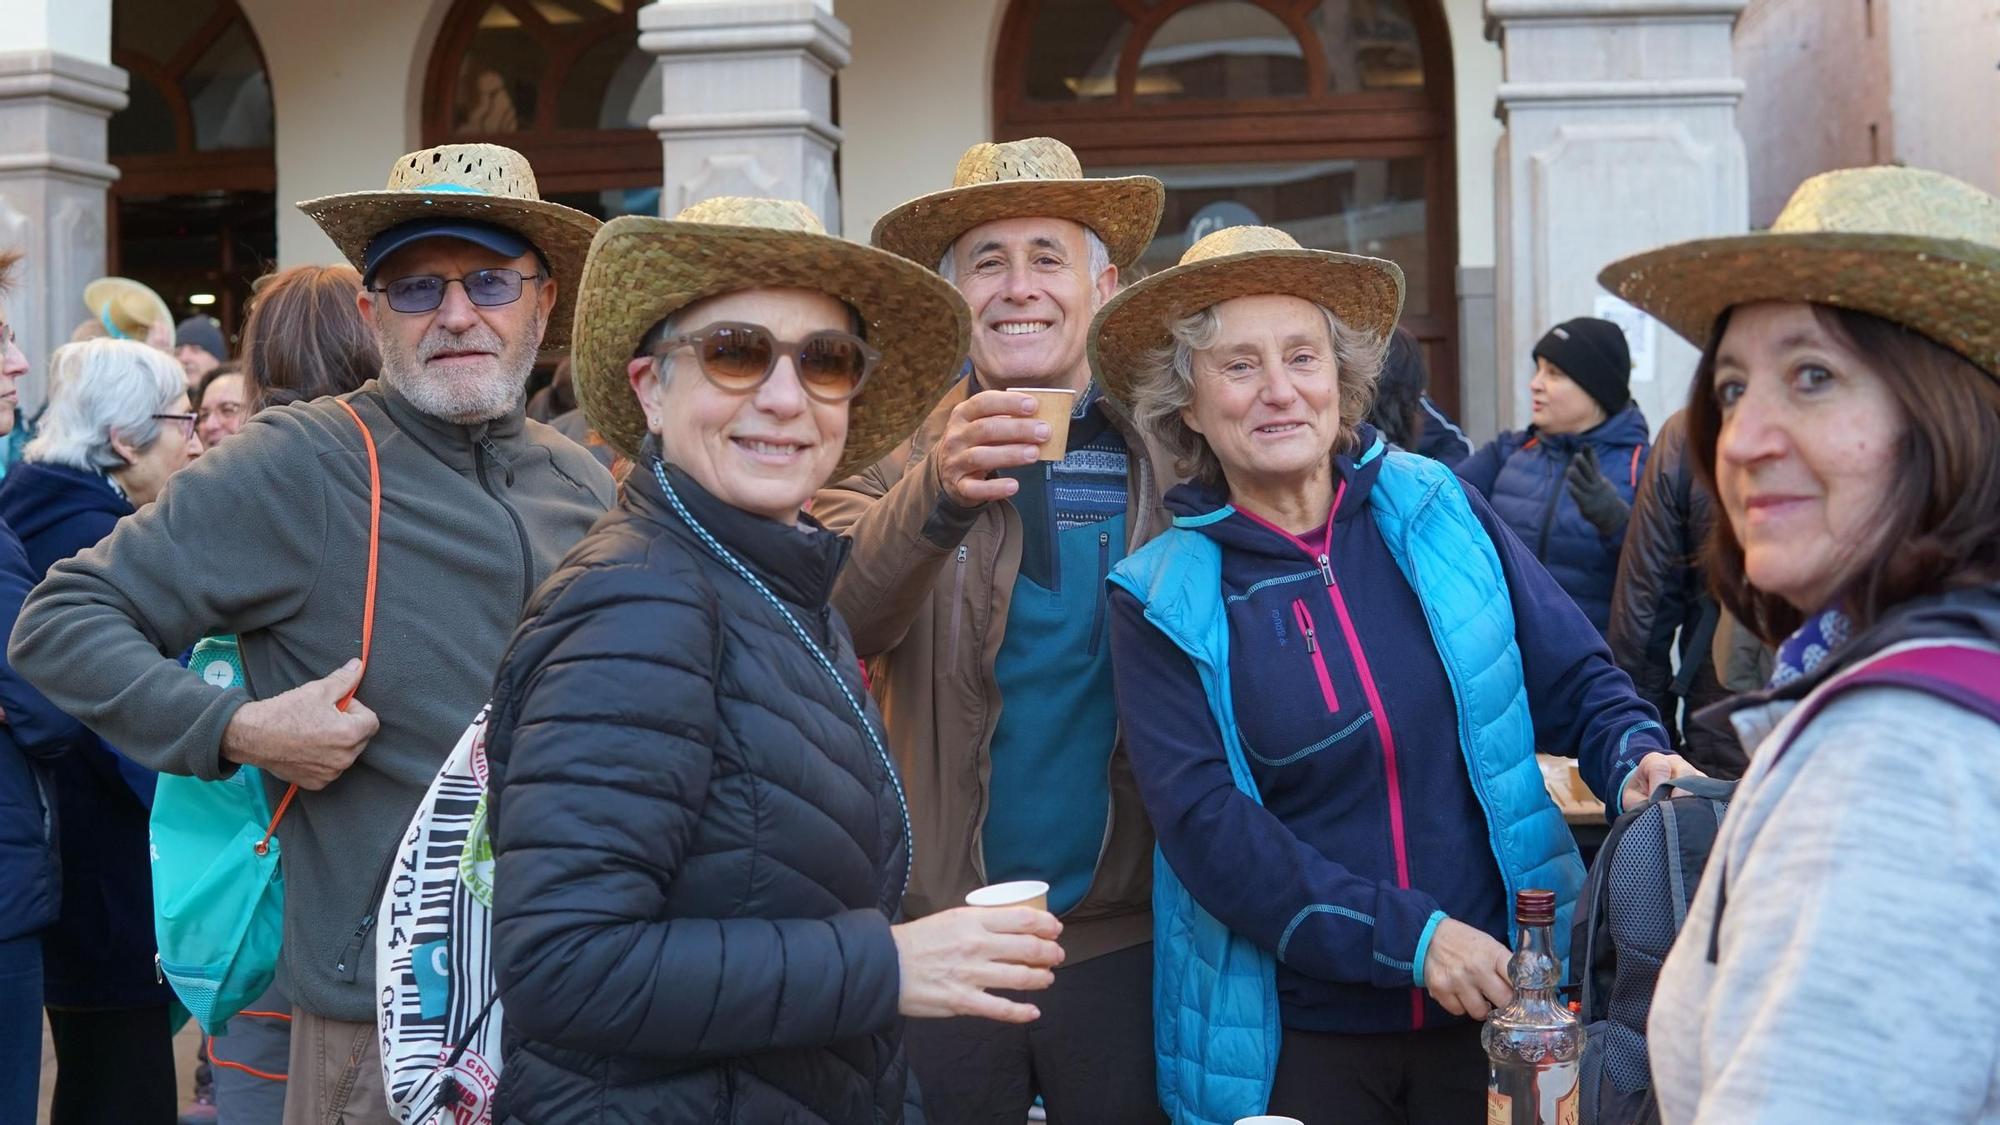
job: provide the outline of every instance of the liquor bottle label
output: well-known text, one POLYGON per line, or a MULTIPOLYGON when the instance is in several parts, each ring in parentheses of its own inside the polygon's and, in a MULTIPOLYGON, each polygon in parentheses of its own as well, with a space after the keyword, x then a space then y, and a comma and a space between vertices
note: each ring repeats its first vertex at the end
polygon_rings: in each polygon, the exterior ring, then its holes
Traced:
POLYGON ((1512 1097, 1489 1088, 1487 1099, 1487 1125, 1510 1125, 1512 1110, 1512 1097))
POLYGON ((1580 1085, 1573 1085, 1568 1092, 1558 1099, 1555 1118, 1556 1125, 1579 1125, 1580 1085))

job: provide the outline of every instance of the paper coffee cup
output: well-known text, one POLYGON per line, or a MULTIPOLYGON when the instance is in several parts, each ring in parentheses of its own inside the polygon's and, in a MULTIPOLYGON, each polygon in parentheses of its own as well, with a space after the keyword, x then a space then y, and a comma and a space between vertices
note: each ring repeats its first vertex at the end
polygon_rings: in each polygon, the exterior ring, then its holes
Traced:
POLYGON ((1060 462, 1066 457, 1067 435, 1072 411, 1075 405, 1076 391, 1053 388, 1021 388, 1020 392, 1035 398, 1037 405, 1036 420, 1048 424, 1050 431, 1048 439, 1042 444, 1039 461, 1060 462))
POLYGON ((1026 906, 1047 911, 1049 886, 1045 881, 1023 880, 988 885, 977 889, 967 895, 965 901, 968 906, 993 908, 998 907, 1026 906))

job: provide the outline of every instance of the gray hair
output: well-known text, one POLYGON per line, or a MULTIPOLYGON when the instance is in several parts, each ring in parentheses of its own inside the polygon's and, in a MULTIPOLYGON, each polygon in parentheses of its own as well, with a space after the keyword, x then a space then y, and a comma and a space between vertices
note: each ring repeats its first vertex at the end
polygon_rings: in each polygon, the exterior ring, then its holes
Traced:
POLYGON ((128 462, 112 448, 113 434, 140 449, 149 448, 161 435, 161 423, 153 415, 167 411, 187 392, 185 373, 171 356, 139 341, 102 338, 62 345, 51 355, 50 398, 38 434, 23 451, 24 460, 100 472, 124 467, 128 462))
MULTIPOLYGON (((1112 265, 1107 246, 1098 234, 1089 227, 1084 226, 1088 256, 1088 272, 1086 280, 1093 283, 1112 265)), ((957 276, 954 255, 956 239, 946 247, 935 271, 948 282, 956 286, 957 276)))
MULTIPOLYGON (((1149 351, 1133 375, 1128 393, 1136 424, 1172 458, 1176 473, 1215 488, 1227 487, 1221 464, 1204 437, 1186 424, 1181 413, 1195 398, 1194 355, 1216 344, 1222 321, 1211 305, 1170 324, 1171 342, 1149 351)), ((1376 334, 1351 328, 1325 307, 1316 305, 1326 322, 1334 353, 1339 403, 1339 431, 1335 451, 1356 453, 1357 428, 1372 405, 1385 351, 1384 341, 1376 334)))

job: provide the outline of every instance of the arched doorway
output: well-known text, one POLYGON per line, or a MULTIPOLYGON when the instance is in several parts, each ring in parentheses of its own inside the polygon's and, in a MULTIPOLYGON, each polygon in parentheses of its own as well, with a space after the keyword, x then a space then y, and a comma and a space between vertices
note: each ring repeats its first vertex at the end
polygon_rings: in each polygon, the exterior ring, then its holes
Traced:
POLYGON ((662 105, 655 58, 638 46, 637 14, 643 0, 457 0, 443 23, 426 72, 423 131, 425 145, 484 140, 513 148, 530 158, 542 195, 606 219, 623 214, 657 214, 662 174, 661 140, 647 125, 662 105))
POLYGON ((109 155, 122 174, 111 190, 111 269, 153 286, 179 318, 204 311, 220 320, 228 337, 237 334, 253 280, 276 259, 275 161, 271 91, 260 44, 235 0, 180 0, 172 4, 119 0, 113 6, 113 62, 130 74, 128 106, 108 121, 109 155))
POLYGON ((1401 264, 1409 283, 1403 322, 1423 343, 1432 374, 1431 394, 1450 411, 1458 407, 1455 193, 1452 138, 1452 71, 1446 26, 1437 0, 1014 0, 1003 21, 995 67, 995 133, 1002 139, 1049 134, 1074 147, 1091 175, 1152 174, 1167 184, 1166 209, 1158 235, 1137 268, 1146 273, 1173 265, 1191 242, 1223 226, 1257 223, 1283 228, 1305 246, 1385 256, 1401 264))

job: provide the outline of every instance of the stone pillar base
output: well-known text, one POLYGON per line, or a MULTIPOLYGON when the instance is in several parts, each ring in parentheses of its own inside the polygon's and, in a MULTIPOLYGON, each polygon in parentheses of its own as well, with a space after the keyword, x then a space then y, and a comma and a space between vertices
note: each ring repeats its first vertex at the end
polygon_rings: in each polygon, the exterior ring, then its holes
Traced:
POLYGON ((105 272, 107 244, 107 189, 120 173, 107 159, 107 118, 126 104, 127 76, 122 70, 45 50, 0 53, 0 248, 24 251, 23 281, 4 303, 32 369, 20 387, 23 411, 37 410, 44 396, 46 360, 52 348, 66 341, 85 311, 80 298, 85 284, 105 272))
POLYGON ((664 112, 651 120, 663 143, 662 215, 670 216, 691 203, 721 195, 746 195, 796 199, 812 207, 830 232, 840 234, 840 204, 834 164, 842 134, 833 121, 833 77, 850 59, 850 35, 824 0, 659 0, 640 10, 641 47, 660 57, 664 112))

